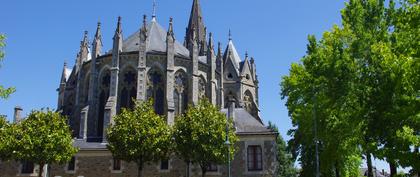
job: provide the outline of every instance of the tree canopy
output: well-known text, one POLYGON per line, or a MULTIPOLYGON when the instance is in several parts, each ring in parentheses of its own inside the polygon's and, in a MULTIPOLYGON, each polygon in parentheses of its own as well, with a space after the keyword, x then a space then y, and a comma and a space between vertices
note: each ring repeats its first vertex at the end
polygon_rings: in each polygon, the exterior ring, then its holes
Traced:
POLYGON ((299 157, 302 167, 301 176, 313 176, 315 171, 315 144, 319 145, 320 167, 322 176, 354 176, 358 173, 358 169, 363 153, 369 164, 371 155, 389 162, 392 175, 396 175, 397 166, 419 168, 420 155, 418 151, 420 136, 420 87, 419 83, 420 75, 419 61, 420 57, 420 5, 418 1, 412 0, 402 0, 397 4, 391 0, 387 6, 384 0, 350 0, 342 11, 342 25, 333 27, 330 31, 325 32, 321 39, 317 41, 314 36, 310 36, 306 54, 299 63, 292 64, 289 75, 283 77, 281 85, 283 98, 287 98, 287 105, 294 127, 289 133, 293 137, 289 142, 295 158, 299 157))
POLYGON ((78 150, 77 148, 73 147, 73 141, 70 128, 67 123, 67 118, 59 113, 46 109, 48 110, 32 111, 27 118, 18 124, 16 152, 16 159, 23 160, 36 163, 40 165, 40 171, 38 176, 41 176, 43 172, 43 168, 45 164, 57 163, 62 164, 68 162, 71 158, 78 150))
MULTIPOLYGON (((15 92, 15 88, 12 87, 8 88, 3 87, 5 86, 0 85, 0 99, 7 99, 11 93, 15 92)), ((0 35, 0 69, 1 67, 1 62, 2 62, 5 55, 3 49, 5 46, 5 41, 4 43, 5 37, 5 35, 1 34, 0 35)))
POLYGON ((199 164, 202 170, 202 175, 204 176, 208 167, 212 164, 221 164, 227 162, 228 146, 225 144, 227 135, 229 136, 230 146, 229 146, 230 157, 229 161, 233 159, 235 152, 235 144, 238 140, 234 128, 232 119, 227 119, 225 114, 221 112, 218 108, 210 103, 207 99, 202 98, 196 106, 190 106, 186 113, 176 118, 175 125, 174 135, 176 150, 177 154, 186 162, 188 167, 190 162, 199 164), (230 128, 227 134, 226 128, 230 128))
POLYGON ((108 148, 112 153, 115 158, 130 162, 135 162, 138 167, 138 176, 140 177, 145 163, 166 159, 170 155, 172 144, 171 142, 172 138, 171 128, 167 124, 164 118, 155 113, 153 106, 153 101, 136 102, 134 109, 123 109, 121 113, 114 117, 114 122, 107 131, 108 148))

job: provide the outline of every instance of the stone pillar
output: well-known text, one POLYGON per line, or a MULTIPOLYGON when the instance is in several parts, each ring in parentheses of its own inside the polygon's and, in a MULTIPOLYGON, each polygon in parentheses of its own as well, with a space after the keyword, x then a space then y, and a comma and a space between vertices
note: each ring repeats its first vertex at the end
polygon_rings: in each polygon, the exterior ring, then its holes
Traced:
POLYGON ((170 126, 174 124, 175 109, 174 98, 174 69, 175 51, 174 42, 175 44, 175 39, 173 31, 173 25, 172 18, 171 18, 166 40, 167 44, 167 53, 166 82, 166 90, 167 110, 167 122, 170 126))
POLYGON ((16 123, 20 122, 22 119, 21 115, 23 110, 20 106, 16 106, 14 109, 14 121, 12 122, 16 123))
POLYGON ((79 136, 78 138, 86 141, 87 139, 87 125, 89 110, 89 106, 87 106, 83 108, 80 115, 80 125, 79 136))
POLYGON ((216 57, 214 52, 214 48, 212 34, 211 32, 209 35, 209 42, 207 52, 207 63, 209 67, 209 71, 207 73, 207 80, 208 80, 207 84, 208 92, 207 96, 208 96, 210 102, 214 105, 218 104, 217 103, 216 86, 216 79, 215 75, 216 67, 216 57))
POLYGON ((145 101, 146 99, 147 80, 146 65, 147 58, 146 53, 147 27, 146 21, 146 17, 144 14, 143 23, 143 27, 141 28, 139 46, 139 53, 138 64, 137 71, 138 69, 137 86, 137 100, 140 101, 145 101))
POLYGON ((198 82, 199 78, 198 71, 198 46, 197 41, 195 36, 194 38, 192 48, 192 54, 190 54, 192 58, 192 77, 190 82, 191 88, 190 92, 191 94, 191 101, 193 105, 197 105, 198 103, 199 93, 198 82))
POLYGON ((119 66, 120 54, 122 50, 122 36, 121 21, 121 17, 118 17, 118 21, 117 28, 115 32, 113 40, 114 40, 112 56, 112 62, 111 73, 109 98, 108 99, 105 107, 103 135, 102 136, 102 142, 106 143, 107 142, 106 137, 106 131, 109 125, 113 123, 112 119, 116 114, 117 101, 119 73, 119 66))
POLYGON ((232 119, 236 118, 235 117, 235 106, 236 100, 231 96, 229 96, 228 105, 228 117, 232 119))
POLYGON ((218 90, 220 93, 220 105, 222 110, 224 107, 224 63, 222 55, 221 47, 221 43, 219 41, 218 43, 218 50, 217 57, 219 62, 220 68, 220 76, 219 80, 220 80, 219 90, 218 90))

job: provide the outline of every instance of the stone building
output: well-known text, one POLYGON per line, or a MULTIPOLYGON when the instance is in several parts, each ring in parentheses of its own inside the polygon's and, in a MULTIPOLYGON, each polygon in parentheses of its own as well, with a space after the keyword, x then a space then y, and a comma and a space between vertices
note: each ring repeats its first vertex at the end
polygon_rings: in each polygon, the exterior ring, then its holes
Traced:
MULTIPOLYGON (((211 33, 208 34, 204 23, 199 0, 194 0, 188 25, 183 43, 175 39, 173 31, 174 25, 171 18, 168 29, 164 29, 158 22, 154 12, 150 21, 145 17, 137 32, 123 39, 122 20, 119 16, 113 39, 113 48, 108 51, 103 51, 102 46, 103 41, 99 22, 91 46, 88 39, 88 32, 84 33, 74 67, 69 69, 65 63, 62 72, 61 80, 58 90, 58 110, 69 117, 69 123, 73 131, 75 141, 74 145, 81 149, 67 165, 49 165, 49 176, 66 176, 103 177, 136 176, 137 170, 135 164, 113 159, 112 155, 106 148, 107 140, 104 132, 114 116, 119 113, 122 108, 133 108, 133 99, 144 100, 152 97, 155 101, 154 109, 157 113, 165 116, 168 124, 172 125, 176 116, 184 112, 189 104, 196 104, 200 98, 206 97, 214 104, 233 117, 237 135, 241 140, 236 144, 239 148, 232 163, 232 176, 274 176, 277 168, 275 137, 278 135, 265 127, 259 115, 258 80, 254 58, 250 57, 246 53, 243 61, 236 49, 230 34, 228 42, 224 52, 220 43, 215 44, 211 33)), ((186 164, 175 156, 166 161, 150 164, 144 170, 146 176, 171 176, 175 177, 184 176, 186 164)), ((27 162, 18 163, 0 164, 0 176, 15 176, 36 175, 38 166, 27 162)), ((209 167, 208 176, 227 176, 226 164, 214 164, 209 167)), ((200 168, 193 164, 191 171, 192 176, 199 176, 201 172, 200 168)))

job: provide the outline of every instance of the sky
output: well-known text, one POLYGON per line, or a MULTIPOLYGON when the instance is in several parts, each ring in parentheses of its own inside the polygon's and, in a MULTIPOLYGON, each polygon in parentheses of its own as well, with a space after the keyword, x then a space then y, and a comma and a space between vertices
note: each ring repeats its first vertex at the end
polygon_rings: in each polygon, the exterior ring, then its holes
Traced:
MULTIPOLYGON (((14 86, 17 90, 8 100, 0 100, 0 114, 7 115, 8 119, 12 121, 14 108, 17 104, 24 109, 24 115, 34 109, 47 108, 57 108, 57 91, 64 62, 67 61, 68 65, 73 66, 85 30, 89 31, 90 40, 92 40, 98 20, 102 23, 103 51, 111 50, 113 34, 116 26, 118 16, 122 17, 123 36, 127 37, 139 29, 144 14, 151 16, 153 0, 139 0, 135 1, 121 0, 117 1, 105 0, 76 0, 66 1, 48 0, 30 1, 2 0, 2 10, 0 18, 0 32, 7 36, 5 51, 6 55, 0 70, 0 84, 7 86, 14 86)), ((293 62, 297 62, 305 55, 308 35, 315 35, 318 39, 322 37, 323 32, 332 28, 334 24, 341 25, 341 19, 340 10, 345 6, 344 1, 335 0, 201 0, 203 18, 208 31, 213 33, 215 41, 220 41, 225 48, 228 41, 228 31, 231 30, 233 41, 243 60, 246 51, 255 59, 260 86, 259 93, 261 115, 264 122, 272 121, 279 127, 280 133, 286 140, 290 139, 286 133, 292 126, 285 103, 280 96, 280 82, 282 76, 288 75, 290 66, 293 62)), ((157 0, 156 14, 158 23, 167 29, 170 17, 174 17, 174 27, 176 39, 183 42, 185 32, 193 0, 157 0)), ((380 168, 389 169, 383 162, 375 161, 374 165, 380 168)))

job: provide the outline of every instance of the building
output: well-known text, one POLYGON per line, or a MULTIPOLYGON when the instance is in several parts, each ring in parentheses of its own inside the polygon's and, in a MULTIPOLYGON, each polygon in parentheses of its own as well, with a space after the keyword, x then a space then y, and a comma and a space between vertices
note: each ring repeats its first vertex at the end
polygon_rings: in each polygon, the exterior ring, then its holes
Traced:
MULTIPOLYGON (((239 148, 232 163, 232 175, 237 177, 242 176, 274 176, 277 169, 276 144, 276 133, 265 127, 259 115, 258 80, 254 58, 250 57, 246 53, 243 61, 235 47, 230 34, 227 46, 223 52, 221 43, 215 44, 211 33, 208 34, 204 23, 199 0, 194 0, 188 25, 183 43, 176 39, 173 32, 174 24, 170 18, 168 30, 160 26, 154 12, 150 21, 145 15, 140 30, 123 39, 122 20, 119 16, 113 39, 113 49, 103 52, 101 26, 99 22, 91 45, 85 32, 75 64, 73 68, 68 68, 66 62, 62 71, 61 81, 58 90, 58 110, 69 117, 69 123, 73 131, 75 141, 74 145, 80 148, 79 152, 67 165, 57 165, 53 164, 49 166, 49 175, 62 177, 73 176, 96 177, 119 176, 136 176, 137 169, 134 163, 123 162, 113 158, 111 153, 106 149, 107 140, 104 132, 114 116, 120 112, 121 108, 133 108, 133 99, 144 100, 152 97, 155 101, 155 111, 167 118, 167 123, 172 125, 176 115, 184 112, 188 104, 196 104, 200 98, 207 97, 214 105, 218 105, 223 112, 228 112, 229 106, 240 141, 236 144, 239 148)), ((184 176, 186 164, 175 156, 171 160, 148 165, 144 171, 144 176, 184 176)), ((7 165, 0 165, 1 176, 21 176, 36 175, 38 166, 30 163, 11 163, 7 165)), ((226 176, 227 170, 225 164, 215 164, 209 167, 208 176, 226 176)), ((199 176, 202 170, 194 164, 191 170, 192 176, 199 176)))

